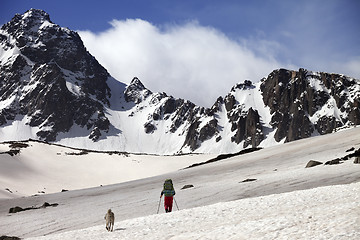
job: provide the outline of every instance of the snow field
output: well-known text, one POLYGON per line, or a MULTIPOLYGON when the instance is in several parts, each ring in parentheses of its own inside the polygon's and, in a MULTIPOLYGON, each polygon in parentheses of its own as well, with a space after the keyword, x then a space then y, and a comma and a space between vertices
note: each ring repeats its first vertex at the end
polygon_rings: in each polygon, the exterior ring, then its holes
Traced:
MULTIPOLYGON (((198 239, 348 239, 360 239, 360 182, 351 184, 322 187, 311 189, 226 202, 222 202, 207 206, 177 211, 174 205, 174 212, 166 214, 165 213, 115 222, 114 232, 106 232, 105 224, 89 228, 72 231, 42 237, 26 238, 30 240, 95 239, 109 240, 114 239, 170 239, 175 240, 198 239)), ((121 217, 121 212, 115 212, 115 216, 121 217)))
MULTIPOLYGON (((6 154, 0 155, 0 198, 10 198, 34 195, 40 192, 51 193, 59 192, 63 189, 70 190, 80 189, 129 181, 158 175, 184 168, 194 163, 204 161, 216 155, 194 155, 172 156, 141 155, 127 154, 113 154, 89 152, 83 155, 79 155, 82 151, 63 147, 36 142, 28 142, 29 147, 21 149, 20 154, 13 156, 6 154), (14 194, 9 194, 5 189, 11 190, 14 194)), ((0 152, 4 152, 9 150, 8 144, 0 144, 0 152)))
MULTIPOLYGON (((25 238, 45 236, 49 238, 61 234, 58 239, 131 239, 222 239, 311 239, 312 234, 315 239, 347 239, 355 239, 360 231, 354 228, 360 226, 352 223, 358 221, 360 169, 360 164, 354 164, 352 158, 339 165, 322 165, 311 168, 304 168, 309 160, 317 160, 323 162, 345 156, 350 148, 360 149, 360 127, 331 134, 300 140, 188 169, 178 170, 181 165, 192 162, 203 162, 212 158, 207 155, 163 156, 147 156, 131 155, 127 158, 115 160, 116 155, 90 153, 82 156, 66 155, 70 150, 55 146, 39 144, 23 149, 19 155, 11 157, 7 154, 0 154, 0 188, 0 192, 6 188, 27 190, 34 187, 34 183, 31 179, 38 181, 39 187, 46 187, 46 193, 50 193, 50 187, 45 184, 53 183, 54 194, 39 194, 35 196, 17 198, 10 193, 6 197, 11 199, 0 199, 0 234, 25 238), (172 178, 175 186, 177 202, 181 210, 168 214, 155 215, 163 182, 167 178, 172 178), (115 233, 106 233, 104 226, 104 215, 109 207, 116 213, 115 233), (74 189, 80 180, 86 176, 87 172, 91 172, 86 188, 67 192, 58 192, 70 178, 78 176, 79 180, 69 181, 69 190, 74 189), (41 206, 44 202, 60 204, 58 206, 9 214, 9 208, 16 206, 24 207, 41 206), (125 174, 137 173, 137 180, 117 183, 125 174), (150 177, 142 176, 155 171, 161 171, 162 175, 150 177), (94 182, 98 186, 108 180, 110 185, 90 188, 94 182), (193 188, 180 190, 186 184, 194 184, 193 188), (314 189, 306 194, 298 190, 314 189), (101 172, 109 171, 111 178, 101 172), (257 179, 251 182, 242 182, 247 179, 257 179), (55 169, 62 165, 62 172, 55 169), (338 186, 331 185, 344 185, 344 190, 338 186), (30 174, 34 169, 36 174, 30 174)), ((0 144, 0 151, 6 151, 8 146, 0 144)), ((162 206, 159 213, 165 212, 162 206)))

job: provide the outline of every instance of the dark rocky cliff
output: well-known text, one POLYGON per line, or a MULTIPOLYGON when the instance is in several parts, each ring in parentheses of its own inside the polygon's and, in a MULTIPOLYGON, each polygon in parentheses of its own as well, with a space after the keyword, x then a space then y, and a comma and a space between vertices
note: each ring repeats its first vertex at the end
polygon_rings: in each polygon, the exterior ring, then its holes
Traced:
MULTIPOLYGON (((282 69, 275 70, 262 80, 253 82, 249 80, 234 85, 226 96, 218 98, 211 108, 200 107, 187 100, 175 98, 164 93, 152 93, 138 78, 134 78, 128 86, 119 88, 113 85, 119 82, 111 78, 109 74, 86 49, 77 33, 52 23, 48 14, 41 10, 31 9, 22 15, 18 14, 0 29, 1 62, 0 67, 0 128, 11 125, 15 120, 31 127, 36 134, 35 138, 48 141, 57 141, 61 133, 69 133, 75 125, 85 130, 81 133, 95 142, 106 139, 110 136, 122 139, 123 146, 116 145, 116 149, 126 149, 126 139, 135 133, 139 139, 146 138, 153 134, 157 136, 156 142, 161 142, 164 136, 163 146, 174 144, 178 147, 172 152, 195 151, 206 145, 208 149, 229 149, 233 151, 251 147, 256 147, 267 141, 287 142, 309 137, 314 135, 330 133, 340 127, 347 127, 360 124, 360 80, 337 74, 309 71, 301 68, 297 71, 282 69), (133 129, 125 129, 119 123, 134 122, 127 127, 133 129)), ((76 132, 69 136, 77 137, 76 132)))
POLYGON ((0 81, 3 85, 0 89, 0 100, 13 99, 12 103, 0 111, 0 125, 15 119, 17 114, 29 116, 28 125, 33 126, 38 126, 41 130, 36 134, 42 139, 49 141, 55 141, 58 132, 68 132, 74 123, 92 130, 90 137, 95 140, 101 136, 100 132, 108 130, 110 124, 104 113, 104 105, 109 105, 108 98, 110 91, 106 83, 109 74, 86 50, 78 34, 70 30, 61 27, 51 22, 48 14, 40 10, 32 9, 21 15, 17 15, 8 23, 2 26, 0 35, 1 43, 7 51, 19 51, 20 54, 14 54, 5 64, 0 66, 0 81), (69 88, 78 89, 72 92, 69 88), (91 96, 97 99, 95 101, 91 96))
POLYGON ((331 133, 336 128, 346 125, 360 125, 360 99, 356 97, 357 93, 355 88, 359 86, 359 82, 353 79, 337 74, 332 74, 320 72, 315 74, 304 69, 299 69, 299 71, 292 71, 284 69, 280 69, 272 72, 261 84, 261 89, 265 105, 270 107, 273 116, 271 122, 272 127, 277 129, 275 136, 277 142, 286 137, 286 142, 309 137, 316 131, 321 134, 331 133), (318 111, 325 107, 328 110, 325 114, 321 115, 318 111), (331 114, 331 110, 335 113, 339 110, 338 114, 331 114), (310 118, 316 118, 311 122, 310 118), (318 117, 314 116, 318 113, 318 117))

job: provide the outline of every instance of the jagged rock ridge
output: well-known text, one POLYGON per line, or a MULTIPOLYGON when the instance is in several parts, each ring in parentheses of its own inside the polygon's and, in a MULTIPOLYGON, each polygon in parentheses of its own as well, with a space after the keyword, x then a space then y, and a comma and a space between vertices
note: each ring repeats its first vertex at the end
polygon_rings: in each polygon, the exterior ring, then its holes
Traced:
POLYGON ((110 91, 106 83, 109 74, 86 50, 81 39, 76 32, 61 27, 51 22, 48 14, 40 10, 32 9, 21 15, 17 14, 10 22, 2 26, 0 34, 1 44, 5 52, 14 52, 9 56, 2 56, 0 77, 2 85, 0 91, 1 101, 7 101, 7 106, 2 108, 0 114, 0 126, 12 120, 19 114, 29 116, 25 123, 41 129, 36 133, 39 138, 49 141, 55 141, 57 132, 68 132, 74 123, 92 130, 91 137, 95 141, 99 136, 101 131, 107 131, 110 124, 104 113, 103 104, 108 105, 108 98, 110 91))
POLYGON ((299 69, 299 71, 292 71, 281 69, 273 72, 265 79, 261 85, 261 89, 265 105, 270 107, 272 115, 271 124, 273 128, 278 128, 275 137, 276 141, 286 138, 286 142, 309 137, 315 132, 322 134, 332 133, 338 127, 360 124, 360 109, 359 80, 353 79, 342 75, 308 71, 304 69, 299 69))
POLYGON ((28 137, 71 145, 77 147, 135 152, 159 153, 163 154, 187 152, 237 152, 245 148, 262 146, 291 141, 316 135, 329 133, 340 127, 360 124, 359 100, 360 96, 360 81, 343 75, 308 71, 304 69, 297 71, 282 69, 275 70, 256 84, 249 80, 234 85, 226 96, 218 98, 211 108, 200 107, 187 100, 177 99, 164 93, 152 93, 138 78, 134 78, 128 86, 116 81, 87 51, 77 33, 52 23, 48 14, 41 10, 31 9, 22 15, 18 14, 8 23, 2 26, 0 32, 0 140, 19 140, 28 137), (20 126, 24 129, 31 129, 15 135, 21 139, 14 139, 14 134, 7 134, 20 126))

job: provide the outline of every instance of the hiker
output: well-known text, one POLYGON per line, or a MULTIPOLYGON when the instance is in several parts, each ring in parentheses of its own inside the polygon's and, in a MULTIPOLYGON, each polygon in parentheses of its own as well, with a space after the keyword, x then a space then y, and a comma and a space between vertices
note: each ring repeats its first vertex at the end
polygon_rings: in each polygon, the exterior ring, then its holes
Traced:
POLYGON ((166 179, 164 183, 163 190, 162 190, 160 198, 162 198, 162 195, 165 195, 164 201, 164 205, 166 213, 171 212, 172 210, 173 201, 173 197, 175 194, 175 192, 172 181, 171 179, 166 179))

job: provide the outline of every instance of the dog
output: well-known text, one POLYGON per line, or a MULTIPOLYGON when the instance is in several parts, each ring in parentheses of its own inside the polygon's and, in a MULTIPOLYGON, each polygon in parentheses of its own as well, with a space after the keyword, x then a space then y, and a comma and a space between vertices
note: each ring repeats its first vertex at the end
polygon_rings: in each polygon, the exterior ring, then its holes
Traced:
POLYGON ((106 214, 104 218, 106 221, 106 227, 107 231, 111 231, 112 233, 114 224, 115 218, 114 213, 110 210, 112 209, 109 209, 106 214))

